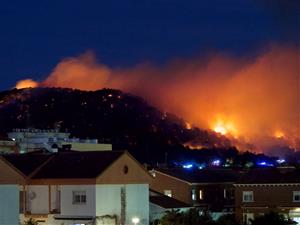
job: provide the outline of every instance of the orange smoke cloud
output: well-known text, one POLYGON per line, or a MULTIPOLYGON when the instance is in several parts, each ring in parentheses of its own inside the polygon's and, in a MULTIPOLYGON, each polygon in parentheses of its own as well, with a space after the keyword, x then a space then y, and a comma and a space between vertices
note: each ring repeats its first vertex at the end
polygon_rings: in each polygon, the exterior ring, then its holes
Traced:
POLYGON ((35 81, 31 79, 26 79, 22 80, 18 82, 17 83, 15 87, 15 88, 19 89, 26 88, 34 88, 38 86, 39 85, 38 82, 35 81))
POLYGON ((42 86, 61 87, 67 87, 88 90, 94 90, 104 88, 116 88, 142 96, 163 110, 173 112, 195 125, 214 130, 220 120, 225 127, 227 132, 236 137, 241 137, 247 141, 264 146, 263 137, 274 137, 274 133, 278 130, 284 133, 284 137, 289 138, 289 144, 296 146, 299 139, 299 120, 300 116, 299 93, 300 85, 299 81, 300 61, 297 49, 290 47, 281 47, 275 46, 253 58, 237 58, 219 54, 211 55, 205 58, 189 60, 176 60, 162 67, 149 64, 142 64, 131 68, 119 69, 113 69, 97 62, 91 53, 84 54, 78 57, 65 59, 57 65, 47 79, 41 83, 42 86), (255 143, 257 139, 261 143, 255 143))

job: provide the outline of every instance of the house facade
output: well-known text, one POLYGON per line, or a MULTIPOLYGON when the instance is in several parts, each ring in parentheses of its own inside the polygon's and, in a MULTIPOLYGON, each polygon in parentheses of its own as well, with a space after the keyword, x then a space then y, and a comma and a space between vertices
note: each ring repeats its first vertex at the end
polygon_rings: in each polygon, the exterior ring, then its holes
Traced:
POLYGON ((2 157, 0 155, 0 225, 19 225, 19 187, 25 183, 25 176, 24 176, 13 168, 10 164, 4 162, 2 157))
POLYGON ((16 142, 11 139, 7 138, 1 138, 0 136, 0 153, 2 154, 17 153, 18 151, 18 147, 16 142))
MULTIPOLYGON (((106 152, 72 152, 55 154, 50 156, 27 176, 26 184, 18 185, 18 192, 17 197, 19 198, 18 211, 21 222, 33 217, 40 224, 50 225, 99 224, 132 224, 132 218, 139 218, 139 224, 149 224, 149 184, 152 178, 144 168, 131 156, 126 152, 116 152, 108 151, 106 152)), ((10 158, 4 159, 9 163, 14 163, 16 168, 24 171, 29 169, 25 167, 20 161, 10 158)))
POLYGON ((217 217, 225 213, 234 213, 234 187, 233 185, 237 179, 239 174, 237 172, 227 169, 217 169, 195 170, 177 169, 155 169, 150 172, 154 178, 150 186, 154 190, 174 198, 198 208, 205 212, 211 212, 213 217, 217 217))
POLYGON ((150 195, 150 223, 151 225, 155 225, 159 224, 159 220, 165 215, 167 211, 175 210, 179 212, 185 212, 192 208, 191 205, 189 205, 183 202, 177 200, 173 198, 150 189, 149 193, 150 195))
POLYGON ((20 153, 32 152, 41 149, 45 149, 50 152, 57 152, 59 148, 63 148, 63 146, 70 146, 70 150, 83 151, 108 151, 112 150, 112 144, 98 143, 98 139, 88 139, 70 138, 70 133, 65 132, 61 132, 57 129, 46 130, 36 129, 14 129, 7 134, 9 138, 14 141, 7 142, 9 141, 3 142, 1 147, 1 140, 0 143, 0 152, 2 148, 2 151, 9 149, 13 147, 12 150, 17 151, 20 153))
POLYGON ((271 211, 277 212, 284 215, 300 224, 300 176, 299 171, 295 170, 277 169, 254 169, 245 174, 235 185, 235 194, 236 216, 238 221, 248 224, 251 224, 251 219, 253 219, 257 216, 262 215, 271 211))

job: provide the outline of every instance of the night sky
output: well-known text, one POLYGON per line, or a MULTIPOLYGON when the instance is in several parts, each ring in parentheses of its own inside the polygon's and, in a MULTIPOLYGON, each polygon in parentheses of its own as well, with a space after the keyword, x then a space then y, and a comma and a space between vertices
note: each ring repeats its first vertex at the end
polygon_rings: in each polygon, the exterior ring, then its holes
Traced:
POLYGON ((190 58, 204 54, 210 51, 216 51, 234 55, 251 55, 271 43, 290 44, 295 45, 299 39, 299 26, 300 0, 211 0, 207 1, 195 0, 186 1, 180 0, 155 0, 85 1, 81 0, 63 1, 11 1, 1 1, 0 10, 0 24, 1 28, 0 43, 0 54, 1 76, 0 90, 12 88, 19 79, 32 78, 38 81, 47 77, 58 62, 65 58, 79 55, 88 50, 93 51, 99 61, 113 68, 125 68, 146 61, 160 65, 177 58, 190 58))

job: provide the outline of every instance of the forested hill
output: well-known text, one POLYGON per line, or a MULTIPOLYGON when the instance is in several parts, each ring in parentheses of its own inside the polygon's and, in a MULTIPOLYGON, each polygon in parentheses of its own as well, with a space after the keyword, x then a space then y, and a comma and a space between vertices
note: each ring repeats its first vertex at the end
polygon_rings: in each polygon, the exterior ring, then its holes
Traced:
POLYGON ((114 149, 126 149, 130 152, 142 162, 151 162, 164 161, 166 151, 170 157, 176 157, 190 148, 187 146, 210 148, 226 148, 230 146, 230 141, 224 137, 213 132, 204 130, 194 127, 187 127, 184 120, 166 112, 162 112, 149 104, 141 98, 130 94, 124 93, 118 90, 106 89, 95 91, 83 91, 70 89, 56 88, 32 88, 28 89, 15 89, 8 91, 0 92, 0 134, 3 136, 14 128, 28 128, 49 129, 58 128, 62 131, 69 131, 73 137, 88 138, 97 138, 99 142, 112 143, 114 149))

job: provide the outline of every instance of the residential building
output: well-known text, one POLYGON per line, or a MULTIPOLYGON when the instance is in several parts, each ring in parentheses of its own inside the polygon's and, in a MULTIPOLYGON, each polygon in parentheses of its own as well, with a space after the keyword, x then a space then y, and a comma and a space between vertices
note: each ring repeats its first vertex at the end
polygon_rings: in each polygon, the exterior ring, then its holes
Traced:
POLYGON ((18 147, 16 143, 16 142, 9 138, 4 137, 0 137, 0 152, 1 154, 16 153, 18 152, 18 147))
POLYGON ((112 144, 106 144, 98 143, 98 139, 88 139, 70 138, 70 133, 66 132, 61 132, 57 129, 44 130, 38 129, 14 129, 13 131, 8 133, 8 137, 15 142, 18 147, 19 152, 23 153, 35 151, 41 149, 45 149, 50 152, 57 152, 58 148, 62 148, 65 145, 69 145, 71 150, 82 151, 107 151, 112 150, 112 144))
POLYGON ((42 225, 98 224, 131 224, 132 218, 136 217, 140 220, 139 224, 149 224, 149 184, 152 178, 149 174, 129 153, 125 152, 102 151, 100 152, 61 152, 54 154, 41 155, 32 153, 11 156, 11 155, 6 156, 2 161, 13 166, 16 171, 20 171, 27 178, 25 184, 19 186, 20 194, 20 222, 30 218, 34 218, 42 225))
POLYGON ((180 168, 174 168, 170 169, 155 169, 150 172, 154 178, 150 186, 154 190, 196 207, 204 211, 211 212, 213 217, 217 217, 225 213, 232 213, 234 210, 234 184, 238 177, 239 173, 229 169, 205 169, 201 170, 197 169, 193 170, 180 168))
POLYGON ((150 195, 150 224, 156 225, 161 218, 167 213, 167 211, 175 210, 179 212, 185 212, 190 209, 192 208, 192 206, 168 196, 155 191, 150 189, 149 193, 150 195))
POLYGON ((4 162, 3 158, 0 155, 0 225, 19 225, 19 187, 25 183, 25 176, 16 170, 8 163, 4 162))
POLYGON ((277 212, 284 215, 288 218, 290 218, 300 224, 300 171, 292 168, 266 168, 264 169, 252 169, 238 180, 235 185, 235 194, 236 216, 238 221, 248 224, 250 224, 250 220, 255 218, 257 216, 262 215, 271 211, 277 212))

